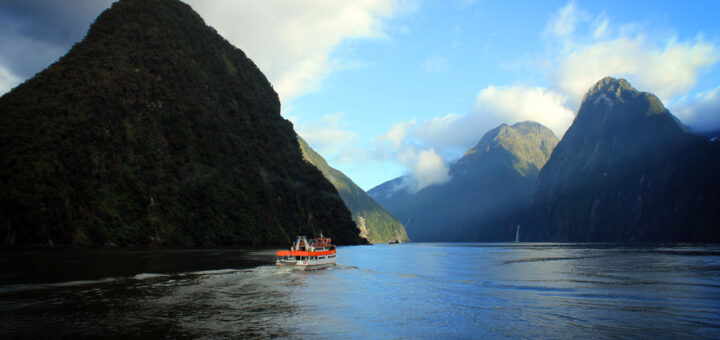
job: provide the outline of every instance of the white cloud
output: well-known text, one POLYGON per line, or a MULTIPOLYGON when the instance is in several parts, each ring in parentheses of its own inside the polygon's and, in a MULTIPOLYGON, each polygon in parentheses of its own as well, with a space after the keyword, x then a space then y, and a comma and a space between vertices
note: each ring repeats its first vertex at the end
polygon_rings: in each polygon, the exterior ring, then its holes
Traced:
POLYGON ((593 37, 596 39, 600 39, 604 38, 608 34, 609 26, 610 22, 605 13, 602 13, 595 18, 593 33, 593 37))
POLYGON ((587 20, 588 15, 585 11, 578 9, 573 1, 571 1, 562 8, 555 14, 552 17, 546 30, 557 36, 570 36, 575 30, 576 25, 583 21, 587 20))
POLYGON ((401 122, 396 124, 384 135, 378 136, 374 138, 376 145, 377 157, 399 161, 409 170, 408 179, 403 183, 402 188, 405 188, 411 192, 416 192, 431 185, 445 183, 450 179, 449 168, 446 162, 436 153, 433 147, 428 148, 416 143, 411 136, 416 126, 415 120, 406 122, 401 122))
POLYGON ((450 179, 449 170, 446 160, 452 160, 463 154, 480 140, 485 133, 503 123, 512 124, 528 120, 536 121, 554 130, 556 136, 562 136, 572 122, 574 115, 565 105, 566 99, 561 94, 539 87, 531 88, 520 86, 512 86, 500 87, 490 86, 480 91, 474 108, 465 115, 453 114, 437 117, 418 123, 414 120, 397 123, 384 135, 376 138, 376 146, 380 157, 395 159, 408 168, 411 180, 405 183, 411 191, 416 191, 433 184, 445 183, 450 179))
POLYGON ((714 44, 705 41, 701 38, 685 41, 680 41, 672 35, 653 32, 649 34, 640 29, 644 26, 635 23, 623 24, 613 24, 604 12, 594 18, 588 13, 576 7, 574 2, 570 2, 556 13, 547 23, 545 36, 550 49, 548 53, 551 57, 550 66, 547 72, 551 82, 569 98, 570 107, 574 110, 578 107, 583 94, 596 82, 605 76, 624 77, 640 90, 654 93, 666 102, 677 96, 685 94, 694 87, 703 70, 717 62, 720 49, 714 44))
POLYGON ((410 167, 412 176, 415 181, 414 186, 410 188, 413 191, 418 191, 431 185, 445 183, 450 180, 449 168, 444 160, 437 154, 433 148, 422 150, 410 153, 404 156, 409 156, 409 158, 402 160, 410 167))
POLYGON ((393 0, 319 1, 285 0, 281 1, 227 0, 206 1, 196 0, 187 0, 201 15, 209 25, 213 26, 223 36, 246 53, 269 78, 284 104, 293 98, 317 89, 324 78, 341 64, 332 60, 332 53, 335 48, 348 39, 375 39, 384 37, 383 19, 391 17, 403 3, 397 3, 393 0))
POLYGON ((433 118, 419 124, 409 135, 424 144, 437 148, 447 160, 462 154, 468 149, 477 143, 485 133, 503 123, 511 124, 528 120, 539 122, 553 130, 557 136, 562 136, 574 119, 574 114, 566 106, 566 99, 562 94, 538 87, 531 88, 516 85, 500 87, 490 86, 483 89, 478 94, 475 105, 469 113, 463 115, 453 114, 433 118))
POLYGON ((540 87, 531 88, 515 85, 501 88, 491 86, 480 91, 475 108, 476 112, 486 112, 499 118, 505 123, 511 123, 529 120, 538 122, 552 129, 557 136, 562 136, 574 119, 574 113, 565 107, 566 97, 559 93, 540 87))
POLYGON ((666 101, 678 95, 686 93, 696 84, 698 77, 703 69, 715 63, 718 59, 717 47, 701 41, 687 42, 668 41, 663 47, 651 42, 642 34, 633 38, 621 37, 615 39, 577 47, 573 52, 560 56, 556 75, 559 86, 571 96, 578 99, 597 81, 607 75, 631 79, 632 83, 641 90, 654 93, 666 101))
POLYGON ((17 85, 20 81, 20 79, 4 68, 0 67, 0 94, 4 94, 17 85))
POLYGON ((295 128, 298 134, 317 152, 328 160, 337 160, 342 161, 343 153, 355 146, 359 139, 356 133, 343 129, 341 125, 342 113, 332 115, 326 115, 320 121, 296 124, 295 128))
POLYGON ((673 108, 673 113, 682 121, 696 131, 715 131, 720 130, 720 85, 710 90, 701 92, 691 97, 682 98, 673 108))
POLYGON ((410 129, 414 127, 416 123, 414 119, 410 121, 397 123, 390 129, 388 133, 380 137, 380 139, 390 142, 393 147, 397 148, 401 146, 410 129))

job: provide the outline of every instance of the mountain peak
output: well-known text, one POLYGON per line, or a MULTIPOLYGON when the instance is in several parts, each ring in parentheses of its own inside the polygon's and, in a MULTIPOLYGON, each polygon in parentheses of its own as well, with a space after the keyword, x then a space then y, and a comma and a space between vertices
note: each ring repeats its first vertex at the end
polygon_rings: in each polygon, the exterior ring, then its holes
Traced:
POLYGON ((620 87, 626 89, 635 89, 631 85, 626 79, 622 78, 614 78, 610 76, 606 76, 597 82, 593 87, 593 89, 616 88, 620 87))
POLYGON ((639 91, 631 86, 627 80, 620 78, 605 77, 592 86, 585 95, 574 122, 583 122, 589 119, 596 121, 591 124, 587 122, 579 124, 597 131, 601 130, 598 124, 606 125, 611 123, 617 125, 636 126, 649 124, 648 119, 660 117, 666 129, 675 130, 682 130, 678 121, 665 107, 657 96, 651 93, 639 91))
POLYGON ((503 124, 487 132, 481 139, 476 146, 468 150, 458 163, 461 167, 465 164, 473 163, 491 153, 498 153, 509 155, 514 168, 525 175, 529 172, 539 171, 547 160, 558 141, 552 130, 539 123, 530 121, 524 121, 511 125, 503 124))
POLYGON ((608 76, 606 76, 594 84, 585 95, 583 98, 583 102, 591 98, 598 96, 610 99, 622 101, 623 94, 626 93, 636 97, 640 92, 635 89, 628 81, 622 78, 615 78, 608 76))
POLYGON ((0 244, 11 246, 50 242, 61 245, 99 245, 112 243, 122 245, 214 246, 287 244, 299 233, 331 235, 337 244, 364 242, 337 190, 316 168, 304 161, 291 123, 280 116, 280 100, 265 76, 245 54, 207 26, 199 15, 180 0, 120 0, 96 19, 85 38, 47 69, 0 97, 0 173, 4 190, 0 190, 0 206, 8 208, 0 216, 0 225, 9 226, 0 236, 0 244))
POLYGON ((704 242, 718 239, 717 224, 708 221, 717 221, 718 188, 720 182, 712 172, 717 168, 717 151, 706 139, 684 132, 678 121, 664 106, 656 95, 636 90, 626 80, 607 77, 597 82, 586 94, 572 125, 567 131, 538 176, 531 224, 525 230, 530 239, 548 241, 580 241, 584 242, 631 241, 683 241, 704 242))
POLYGON ((465 156, 478 152, 486 152, 492 147, 499 146, 510 150, 510 146, 505 144, 509 141, 521 138, 527 138, 536 135, 550 136, 555 137, 552 131, 548 128, 539 123, 531 121, 524 121, 509 125, 504 123, 486 133, 477 144, 466 152, 465 156))
POLYGON ((370 194, 381 204, 405 224, 408 235, 415 241, 430 241, 434 242, 451 241, 507 241, 515 238, 516 227, 523 219, 530 206, 534 184, 538 174, 558 141, 551 130, 536 122, 522 122, 511 125, 502 124, 487 132, 476 146, 450 167, 451 179, 445 184, 429 187, 414 193, 396 189, 403 181, 403 177, 387 182, 371 190, 370 194))

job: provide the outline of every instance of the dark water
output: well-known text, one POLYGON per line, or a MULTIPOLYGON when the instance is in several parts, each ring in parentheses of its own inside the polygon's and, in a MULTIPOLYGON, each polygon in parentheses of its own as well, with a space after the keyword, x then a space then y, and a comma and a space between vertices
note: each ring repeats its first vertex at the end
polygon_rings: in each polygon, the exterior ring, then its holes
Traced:
POLYGON ((94 337, 165 338, 268 338, 664 338, 720 338, 720 246, 656 246, 529 244, 403 244, 338 248, 339 267, 315 272, 300 272, 272 266, 274 251, 228 250, 120 251, 41 251, 0 253, 0 338, 71 338, 94 337))

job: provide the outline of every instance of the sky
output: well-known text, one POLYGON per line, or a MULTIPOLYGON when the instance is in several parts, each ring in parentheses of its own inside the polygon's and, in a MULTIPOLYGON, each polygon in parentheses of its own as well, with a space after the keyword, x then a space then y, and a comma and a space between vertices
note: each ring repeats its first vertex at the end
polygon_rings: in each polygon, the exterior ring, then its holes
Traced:
MULTIPOLYGON (((433 1, 411 0, 186 0, 212 27, 251 58, 266 75, 280 96, 283 116, 294 124, 295 130, 334 167, 343 172, 365 190, 402 175, 412 191, 450 180, 449 165, 480 140, 484 133, 498 125, 534 120, 552 129, 560 139, 572 122, 585 92, 603 76, 624 77, 638 90, 655 93, 681 122, 697 132, 720 130, 720 46, 719 1, 505 1, 461 0, 433 1)), ((82 39, 95 17, 112 4, 111 0, 0 0, 0 95, 46 68, 82 39)))

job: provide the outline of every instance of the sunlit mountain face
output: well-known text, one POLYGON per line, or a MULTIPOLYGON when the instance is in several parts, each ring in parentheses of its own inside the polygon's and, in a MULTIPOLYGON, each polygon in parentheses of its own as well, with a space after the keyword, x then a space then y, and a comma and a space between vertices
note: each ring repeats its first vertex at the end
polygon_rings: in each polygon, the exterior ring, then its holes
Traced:
POLYGON ((523 122, 509 126, 504 124, 486 133, 475 146, 467 151, 464 156, 450 167, 450 180, 446 183, 432 185, 415 192, 407 182, 409 178, 401 178, 382 184, 368 192, 404 223, 410 237, 415 241, 435 242, 442 241, 514 241, 518 226, 526 219, 531 203, 536 178, 558 141, 552 131, 539 123, 523 122))

